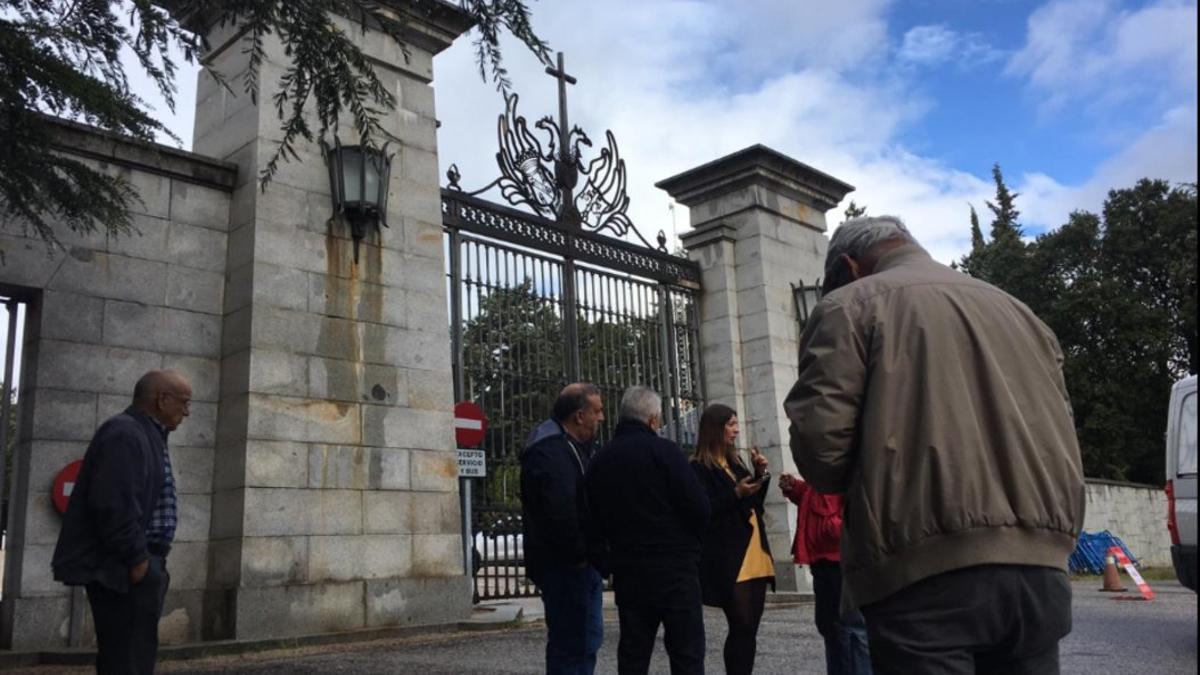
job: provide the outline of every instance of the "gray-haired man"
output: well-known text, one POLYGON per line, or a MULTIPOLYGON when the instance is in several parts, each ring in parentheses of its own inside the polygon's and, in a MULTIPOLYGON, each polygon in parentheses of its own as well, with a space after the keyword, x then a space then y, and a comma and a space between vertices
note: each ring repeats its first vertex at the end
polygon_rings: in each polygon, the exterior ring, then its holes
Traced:
POLYGON ((701 545, 700 537, 709 518, 710 502, 678 445, 657 435, 662 419, 660 396, 648 387, 634 386, 625 391, 620 404, 620 417, 611 442, 597 455, 588 471, 587 482, 595 563, 604 571, 612 571, 620 624, 618 673, 647 673, 659 624, 664 626, 664 642, 673 674, 703 673, 704 629, 698 568, 701 545))
POLYGON ((1070 587, 1064 570, 1084 517, 1084 490, 1080 458, 1056 337, 1025 305, 996 288, 934 262, 896 217, 849 220, 834 233, 826 260, 827 292, 805 328, 797 382, 784 403, 791 422, 791 447, 800 471, 818 491, 846 493, 842 562, 848 592, 865 617, 875 673, 1058 673, 1058 641, 1070 631, 1070 587))

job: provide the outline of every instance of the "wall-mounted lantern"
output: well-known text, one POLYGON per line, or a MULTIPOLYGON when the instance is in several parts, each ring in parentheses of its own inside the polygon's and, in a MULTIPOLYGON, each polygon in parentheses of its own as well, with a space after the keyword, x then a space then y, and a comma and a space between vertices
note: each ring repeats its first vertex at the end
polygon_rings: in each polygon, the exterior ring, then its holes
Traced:
POLYGON ((332 147, 321 141, 329 171, 331 191, 335 216, 341 216, 349 224, 354 245, 354 260, 357 265, 359 257, 359 244, 371 227, 387 226, 386 215, 392 155, 387 154, 387 143, 381 148, 373 148, 361 145, 343 146, 336 140, 332 147))
POLYGON ((821 280, 817 279, 813 285, 805 285, 802 280, 799 284, 791 284, 798 323, 801 334, 811 314, 822 297, 821 288, 821 280))

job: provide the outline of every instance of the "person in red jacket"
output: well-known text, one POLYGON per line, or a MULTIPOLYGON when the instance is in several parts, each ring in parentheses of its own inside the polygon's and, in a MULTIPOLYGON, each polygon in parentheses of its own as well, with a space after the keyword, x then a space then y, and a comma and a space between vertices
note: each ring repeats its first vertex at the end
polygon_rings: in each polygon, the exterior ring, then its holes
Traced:
POLYGON ((865 623, 860 612, 853 607, 843 615, 841 611, 842 577, 839 552, 842 527, 842 495, 820 494, 805 481, 785 472, 778 480, 783 494, 798 507, 797 524, 792 551, 795 564, 809 566, 812 575, 815 600, 815 624, 825 643, 827 675, 870 675, 871 670, 865 623))

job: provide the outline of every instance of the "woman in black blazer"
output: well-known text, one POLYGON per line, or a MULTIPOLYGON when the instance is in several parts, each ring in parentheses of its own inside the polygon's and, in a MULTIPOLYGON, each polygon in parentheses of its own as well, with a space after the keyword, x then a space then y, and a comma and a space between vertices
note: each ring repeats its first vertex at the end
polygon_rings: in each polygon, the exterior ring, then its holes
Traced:
POLYGON ((774 587, 773 565, 763 519, 763 502, 769 482, 766 458, 755 449, 751 449, 752 472, 741 460, 734 446, 740 428, 734 410, 725 405, 716 404, 706 407, 701 417, 696 451, 692 465, 701 484, 706 489, 711 505, 711 520, 703 538, 701 560, 701 584, 704 605, 723 608, 729 627, 723 653, 726 673, 730 675, 750 674, 753 670, 758 626, 763 612, 767 585, 774 587))

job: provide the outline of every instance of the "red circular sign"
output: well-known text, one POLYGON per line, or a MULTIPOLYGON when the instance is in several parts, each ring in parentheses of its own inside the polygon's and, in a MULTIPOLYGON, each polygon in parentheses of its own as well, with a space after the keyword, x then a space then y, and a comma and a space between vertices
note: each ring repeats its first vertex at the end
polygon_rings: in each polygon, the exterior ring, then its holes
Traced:
POLYGON ((457 446, 463 448, 471 448, 479 446, 484 441, 487 423, 485 414, 479 406, 469 401, 463 401, 456 404, 454 408, 454 424, 457 446))
POLYGON ((61 515, 66 512, 69 499, 75 486, 82 464, 82 460, 77 460, 68 464, 59 472, 54 481, 52 491, 52 500, 55 508, 61 515))

